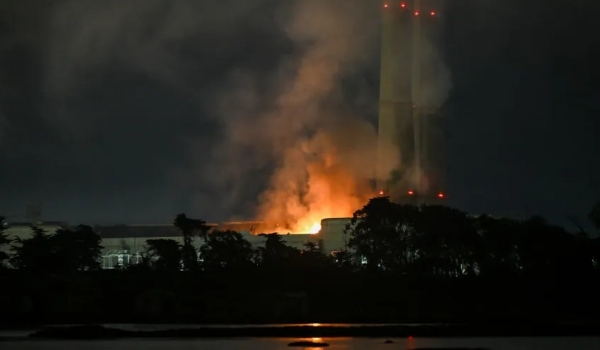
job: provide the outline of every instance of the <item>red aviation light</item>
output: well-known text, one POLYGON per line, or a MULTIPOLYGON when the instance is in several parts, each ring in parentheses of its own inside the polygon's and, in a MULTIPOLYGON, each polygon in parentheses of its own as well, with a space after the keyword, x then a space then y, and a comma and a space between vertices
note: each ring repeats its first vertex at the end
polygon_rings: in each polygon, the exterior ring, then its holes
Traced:
POLYGON ((436 14, 436 12, 434 11, 432 11, 430 12, 431 16, 435 16, 436 14))
POLYGON ((419 14, 418 10, 417 12, 414 13, 415 16, 418 16, 419 14))
POLYGON ((401 3, 400 6, 401 8, 405 8, 406 6, 406 4, 405 3, 401 3))
POLYGON ((439 197, 437 198, 445 198, 445 196, 443 192, 439 192, 437 196, 439 197))
POLYGON ((410 190, 407 192, 409 196, 410 194, 411 196, 414 195, 414 191, 413 190, 410 190))
POLYGON ((382 6, 385 8, 388 8, 389 5, 386 3, 382 6))
POLYGON ((380 190, 379 193, 379 195, 382 195, 380 196, 384 195, 384 191, 382 190, 380 190))

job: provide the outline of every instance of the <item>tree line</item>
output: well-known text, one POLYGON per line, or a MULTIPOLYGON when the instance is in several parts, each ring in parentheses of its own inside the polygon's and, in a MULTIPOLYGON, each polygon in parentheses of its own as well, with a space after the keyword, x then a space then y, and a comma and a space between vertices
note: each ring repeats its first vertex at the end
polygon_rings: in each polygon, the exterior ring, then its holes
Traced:
MULTIPOLYGON (((384 272, 445 278, 472 276, 522 276, 572 274, 592 276, 600 271, 600 238, 592 238, 583 230, 573 234, 536 216, 524 221, 492 217, 487 215, 471 216, 459 210, 439 205, 418 206, 393 203, 386 197, 372 198, 363 208, 355 212, 345 231, 348 239, 347 249, 334 252, 323 252, 316 243, 307 242, 301 250, 287 245, 283 236, 275 234, 263 234, 265 245, 256 249, 237 231, 211 231, 206 222, 179 214, 174 221, 183 238, 183 245, 173 239, 148 239, 142 258, 135 266, 121 266, 121 268, 143 268, 163 271, 246 270, 259 267, 270 268, 336 268, 384 272), (199 248, 194 244, 195 239, 201 241, 199 248)), ((35 226, 31 226, 32 234, 30 238, 16 238, 11 243, 3 224, 0 228, 0 246, 12 243, 11 254, 0 252, 0 260, 3 266, 33 273, 69 273, 99 270, 102 266, 101 239, 91 226, 79 225, 73 229, 61 228, 51 234, 35 226)), ((600 230, 600 203, 589 214, 590 221, 600 230)))
MULTIPOLYGON (((44 322, 56 321, 73 322, 83 319, 96 322, 123 322, 148 321, 150 309, 159 322, 291 322, 369 322, 458 321, 491 317, 537 317, 543 319, 570 319, 593 318, 600 309, 600 238, 594 238, 582 229, 574 234, 539 217, 522 220, 469 215, 457 209, 436 205, 415 206, 395 203, 384 197, 377 197, 355 212, 345 231, 347 248, 334 252, 323 252, 317 243, 308 242, 300 249, 287 245, 283 235, 264 234, 264 245, 255 248, 237 231, 213 231, 204 221, 181 214, 173 220, 183 239, 148 239, 141 261, 112 270, 102 270, 101 237, 89 226, 82 225, 49 233, 33 225, 31 238, 8 239, 4 225, 0 226, 1 277, 9 287, 0 290, 0 307, 19 317, 45 317, 44 322), (288 292, 303 292, 305 296, 284 301, 288 292), (147 306, 148 293, 155 295, 157 306, 147 306)), ((600 202, 588 215, 596 230, 600 230, 600 202)))

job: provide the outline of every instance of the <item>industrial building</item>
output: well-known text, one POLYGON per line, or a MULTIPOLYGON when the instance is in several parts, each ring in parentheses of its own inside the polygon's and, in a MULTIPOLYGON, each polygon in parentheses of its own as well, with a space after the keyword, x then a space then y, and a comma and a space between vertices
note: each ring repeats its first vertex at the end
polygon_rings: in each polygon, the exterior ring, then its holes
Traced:
MULTIPOLYGON (((183 245, 183 238, 180 231, 173 225, 112 225, 110 226, 94 226, 95 231, 102 239, 103 268, 108 269, 137 262, 146 250, 146 241, 152 239, 172 239, 183 245)), ((351 220, 347 218, 331 218, 321 220, 322 230, 315 234, 282 234, 283 239, 287 245, 301 250, 307 242, 315 242, 323 253, 328 254, 334 251, 345 249, 347 244, 347 240, 344 233, 345 226, 351 220)), ((259 233, 268 233, 260 230, 261 222, 226 222, 218 224, 208 224, 214 230, 232 230, 241 233, 246 240, 255 248, 262 247, 266 239, 259 233)), ((49 233, 54 233, 57 229, 70 227, 66 222, 30 222, 14 223, 6 222, 5 227, 6 233, 10 240, 17 238, 24 239, 30 238, 32 234, 31 226, 34 225, 49 233)), ((201 245, 201 241, 195 240, 196 248, 201 245)), ((2 248, 10 251, 10 246, 2 248)))

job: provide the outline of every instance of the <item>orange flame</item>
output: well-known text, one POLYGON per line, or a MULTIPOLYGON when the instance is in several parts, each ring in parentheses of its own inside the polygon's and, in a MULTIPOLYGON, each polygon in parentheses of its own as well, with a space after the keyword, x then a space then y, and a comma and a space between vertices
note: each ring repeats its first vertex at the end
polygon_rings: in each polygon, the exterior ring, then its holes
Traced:
POLYGON ((348 152, 341 136, 321 131, 313 139, 301 141, 299 146, 288 149, 284 156, 284 163, 273 175, 270 188, 262 195, 259 215, 263 221, 283 223, 272 232, 284 233, 318 233, 321 228, 320 221, 325 218, 349 217, 364 205, 372 195, 372 189, 369 188, 368 179, 371 174, 364 169, 372 169, 367 156, 362 157, 359 152, 348 152))

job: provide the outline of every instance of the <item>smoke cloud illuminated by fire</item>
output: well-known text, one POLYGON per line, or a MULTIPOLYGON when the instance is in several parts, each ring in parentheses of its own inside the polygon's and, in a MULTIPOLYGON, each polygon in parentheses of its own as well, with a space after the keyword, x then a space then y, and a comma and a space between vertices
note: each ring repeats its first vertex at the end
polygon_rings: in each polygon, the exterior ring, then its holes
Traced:
POLYGON ((269 189, 261 195, 260 218, 266 222, 281 224, 273 231, 299 233, 317 233, 320 229, 320 220, 325 218, 350 216, 368 200, 373 194, 368 181, 373 162, 369 161, 368 152, 373 149, 374 134, 369 134, 367 125, 354 121, 354 124, 346 125, 337 132, 321 131, 311 139, 300 141, 296 147, 291 147, 285 152, 283 165, 273 175, 269 189))
POLYGON ((266 222, 280 224, 275 230, 281 232, 315 233, 319 231, 321 218, 350 216, 372 196, 368 180, 373 177, 373 164, 376 136, 373 127, 352 115, 330 107, 331 96, 340 92, 340 80, 351 65, 361 58, 365 40, 369 36, 359 35, 360 25, 360 7, 356 1, 298 1, 288 26, 289 37, 304 46, 303 54, 287 88, 278 98, 278 109, 268 117, 285 121, 284 128, 291 131, 278 153, 280 166, 275 170, 267 189, 259 198, 258 218, 266 222))
MULTIPOLYGON (((221 97, 223 114, 227 116, 226 123, 228 143, 215 151, 238 167, 258 169, 274 166, 265 189, 258 197, 256 219, 275 225, 270 232, 317 233, 322 218, 350 216, 373 195, 368 183, 374 176, 374 159, 376 147, 376 134, 374 126, 341 106, 345 105, 342 80, 366 62, 374 52, 367 47, 377 42, 376 8, 361 1, 345 0, 297 0, 281 18, 287 35, 294 44, 294 54, 281 62, 275 74, 267 79, 269 88, 260 90, 262 79, 249 72, 235 72, 221 97)), ((237 177, 241 170, 227 168, 226 175, 237 177)))

